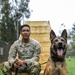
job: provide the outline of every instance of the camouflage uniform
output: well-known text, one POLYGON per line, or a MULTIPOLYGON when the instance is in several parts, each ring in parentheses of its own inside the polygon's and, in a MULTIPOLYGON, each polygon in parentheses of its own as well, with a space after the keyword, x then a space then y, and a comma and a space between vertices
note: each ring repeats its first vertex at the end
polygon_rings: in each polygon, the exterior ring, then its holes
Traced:
POLYGON ((14 43, 11 47, 9 53, 8 59, 8 63, 6 62, 3 63, 2 67, 2 71, 5 73, 9 72, 10 67, 11 69, 11 64, 13 64, 15 60, 17 54, 18 52, 18 58, 22 60, 25 60, 27 63, 27 65, 24 64, 18 71, 19 72, 25 72, 25 71, 29 73, 31 75, 39 75, 41 68, 41 67, 38 61, 39 61, 39 55, 41 52, 41 47, 38 41, 34 40, 35 39, 30 38, 29 42, 26 44, 23 43, 21 39, 18 40, 14 42, 14 43))

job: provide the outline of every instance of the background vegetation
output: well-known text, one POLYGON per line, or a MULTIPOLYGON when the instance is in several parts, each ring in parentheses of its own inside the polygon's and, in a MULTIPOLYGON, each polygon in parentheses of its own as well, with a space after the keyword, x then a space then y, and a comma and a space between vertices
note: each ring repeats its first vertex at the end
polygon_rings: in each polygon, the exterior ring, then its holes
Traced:
POLYGON ((15 42, 16 38, 17 40, 19 36, 19 30, 18 32, 20 25, 21 18, 22 20, 24 17, 29 18, 30 16, 30 10, 28 6, 28 5, 30 1, 31 0, 0 0, 0 40, 10 44, 12 44, 14 40, 15 42))

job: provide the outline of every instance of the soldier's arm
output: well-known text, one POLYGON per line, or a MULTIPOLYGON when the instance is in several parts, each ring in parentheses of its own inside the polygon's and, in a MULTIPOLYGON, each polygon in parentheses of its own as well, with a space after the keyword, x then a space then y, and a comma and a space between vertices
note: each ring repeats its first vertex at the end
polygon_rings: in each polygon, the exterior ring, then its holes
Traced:
POLYGON ((15 60, 17 53, 16 43, 14 43, 10 48, 8 58, 8 60, 11 64, 15 62, 16 58, 15 60))

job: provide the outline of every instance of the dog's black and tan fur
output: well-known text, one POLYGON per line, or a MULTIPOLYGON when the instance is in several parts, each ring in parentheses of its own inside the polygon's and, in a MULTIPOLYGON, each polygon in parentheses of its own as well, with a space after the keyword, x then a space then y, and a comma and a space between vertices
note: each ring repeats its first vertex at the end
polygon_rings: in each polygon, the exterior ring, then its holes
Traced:
POLYGON ((50 33, 51 46, 50 51, 50 55, 51 55, 48 60, 47 63, 44 73, 44 75, 66 75, 67 71, 67 65, 65 60, 65 56, 67 48, 67 31, 64 29, 60 37, 59 35, 58 38, 52 29, 50 33))

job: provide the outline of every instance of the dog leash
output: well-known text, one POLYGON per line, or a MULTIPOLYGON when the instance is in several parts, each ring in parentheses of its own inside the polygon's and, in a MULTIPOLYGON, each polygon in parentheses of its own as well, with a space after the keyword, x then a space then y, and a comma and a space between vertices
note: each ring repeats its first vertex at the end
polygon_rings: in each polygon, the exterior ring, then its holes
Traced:
POLYGON ((46 62, 39 64, 42 65, 48 62, 46 60, 46 62))

